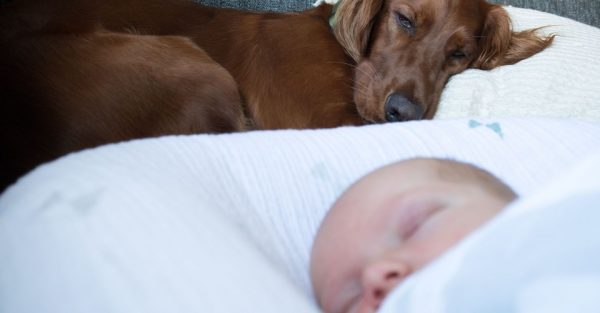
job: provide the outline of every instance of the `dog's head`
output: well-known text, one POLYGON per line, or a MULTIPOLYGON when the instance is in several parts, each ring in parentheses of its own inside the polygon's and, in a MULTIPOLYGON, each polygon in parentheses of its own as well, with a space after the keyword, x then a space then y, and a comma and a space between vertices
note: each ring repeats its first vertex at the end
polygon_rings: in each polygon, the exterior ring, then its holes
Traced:
POLYGON ((468 68, 490 69, 503 65, 516 63, 541 51, 551 44, 553 37, 542 37, 537 35, 535 30, 513 32, 508 14, 501 6, 490 4, 481 0, 340 0, 334 18, 333 30, 338 40, 357 64, 355 80, 355 103, 360 114, 370 122, 391 122, 413 120, 434 117, 442 90, 450 76, 461 72, 468 68))

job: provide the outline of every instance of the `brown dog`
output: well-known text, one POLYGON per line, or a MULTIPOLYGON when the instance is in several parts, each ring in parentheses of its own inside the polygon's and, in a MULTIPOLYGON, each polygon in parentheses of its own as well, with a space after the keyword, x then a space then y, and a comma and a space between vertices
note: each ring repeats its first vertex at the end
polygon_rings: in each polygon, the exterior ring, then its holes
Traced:
POLYGON ((540 38, 532 31, 517 33, 511 31, 508 16, 501 7, 478 0, 344 0, 335 9, 328 4, 299 14, 254 13, 206 7, 182 0, 15 0, 0 7, 0 145, 0 189, 36 165, 72 151, 127 139, 173 134, 232 132, 247 129, 314 128, 430 118, 434 115, 441 92, 449 76, 470 67, 486 69, 517 62, 543 50, 553 38, 540 38))

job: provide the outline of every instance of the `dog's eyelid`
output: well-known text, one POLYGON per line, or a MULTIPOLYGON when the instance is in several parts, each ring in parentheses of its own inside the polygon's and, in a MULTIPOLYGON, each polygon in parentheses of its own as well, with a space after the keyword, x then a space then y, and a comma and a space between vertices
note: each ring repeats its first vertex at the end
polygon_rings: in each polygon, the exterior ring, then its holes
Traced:
POLYGON ((395 11, 394 14, 396 22, 403 29, 411 34, 414 34, 415 30, 415 25, 414 20, 410 18, 410 17, 399 11, 395 11))
POLYGON ((467 53, 466 53, 462 50, 458 49, 451 52, 450 56, 451 58, 456 60, 460 59, 464 59, 468 57, 467 53))

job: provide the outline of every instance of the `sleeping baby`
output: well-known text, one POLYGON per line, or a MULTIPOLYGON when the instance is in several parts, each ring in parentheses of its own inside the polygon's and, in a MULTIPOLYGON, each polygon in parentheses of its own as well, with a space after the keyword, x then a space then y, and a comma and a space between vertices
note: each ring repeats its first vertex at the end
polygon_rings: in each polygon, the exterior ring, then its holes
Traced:
POLYGON ((421 269, 471 232, 490 219, 517 197, 513 191, 490 173, 471 165, 454 161, 437 159, 414 159, 393 164, 375 171, 361 179, 347 190, 336 202, 324 220, 317 234, 311 257, 311 276, 317 300, 326 313, 354 313, 375 312, 387 294, 410 274, 421 269))

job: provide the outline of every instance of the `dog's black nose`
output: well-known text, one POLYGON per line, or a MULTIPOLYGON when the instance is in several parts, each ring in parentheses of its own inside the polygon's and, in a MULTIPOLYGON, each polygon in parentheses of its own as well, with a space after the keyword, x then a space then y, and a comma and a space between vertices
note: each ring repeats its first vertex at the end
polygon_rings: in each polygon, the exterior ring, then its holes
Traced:
POLYGON ((422 119, 424 115, 424 111, 421 106, 410 101, 406 97, 399 93, 393 93, 387 97, 385 108, 385 119, 389 122, 398 122, 422 119))

